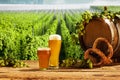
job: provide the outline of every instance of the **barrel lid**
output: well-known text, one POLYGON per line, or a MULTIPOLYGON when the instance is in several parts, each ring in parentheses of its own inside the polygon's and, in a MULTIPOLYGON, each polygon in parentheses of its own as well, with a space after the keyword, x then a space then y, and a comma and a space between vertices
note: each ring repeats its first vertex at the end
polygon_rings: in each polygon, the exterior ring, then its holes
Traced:
POLYGON ((112 29, 111 28, 110 20, 106 19, 98 18, 97 18, 90 20, 90 21, 85 27, 85 33, 82 38, 83 38, 83 43, 85 48, 87 49, 92 47, 94 42, 97 38, 102 37, 108 39, 109 42, 112 42, 114 33, 112 29))

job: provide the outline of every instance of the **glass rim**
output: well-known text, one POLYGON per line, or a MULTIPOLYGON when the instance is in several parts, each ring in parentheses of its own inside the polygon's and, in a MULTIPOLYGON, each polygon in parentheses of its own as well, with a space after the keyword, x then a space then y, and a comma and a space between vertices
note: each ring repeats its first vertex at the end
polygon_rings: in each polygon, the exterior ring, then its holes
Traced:
POLYGON ((49 36, 49 40, 61 40, 61 35, 57 34, 52 34, 49 36))
POLYGON ((40 47, 36 50, 51 50, 51 48, 47 47, 42 47, 44 48, 41 47, 40 49, 40 47))

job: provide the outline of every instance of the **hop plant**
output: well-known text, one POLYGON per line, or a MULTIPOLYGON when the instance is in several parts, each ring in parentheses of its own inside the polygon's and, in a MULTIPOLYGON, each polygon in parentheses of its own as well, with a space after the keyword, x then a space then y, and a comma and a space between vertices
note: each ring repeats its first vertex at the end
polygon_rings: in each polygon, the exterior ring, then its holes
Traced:
POLYGON ((68 58, 64 60, 63 60, 61 64, 62 67, 67 67, 80 68, 87 68, 92 69, 93 68, 93 64, 91 60, 89 59, 85 60, 77 59, 68 58))

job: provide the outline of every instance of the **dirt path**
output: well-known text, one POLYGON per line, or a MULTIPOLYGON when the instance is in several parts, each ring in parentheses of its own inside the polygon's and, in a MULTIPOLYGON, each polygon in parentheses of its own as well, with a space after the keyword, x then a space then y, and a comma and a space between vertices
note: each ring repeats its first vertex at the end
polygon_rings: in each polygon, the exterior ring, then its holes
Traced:
POLYGON ((120 80, 120 65, 109 66, 105 66, 100 68, 88 69, 64 69, 52 70, 40 71, 39 69, 38 62, 36 61, 26 61, 26 63, 31 67, 27 68, 17 68, 5 67, 1 67, 0 70, 0 80, 116 80, 114 79, 120 80))

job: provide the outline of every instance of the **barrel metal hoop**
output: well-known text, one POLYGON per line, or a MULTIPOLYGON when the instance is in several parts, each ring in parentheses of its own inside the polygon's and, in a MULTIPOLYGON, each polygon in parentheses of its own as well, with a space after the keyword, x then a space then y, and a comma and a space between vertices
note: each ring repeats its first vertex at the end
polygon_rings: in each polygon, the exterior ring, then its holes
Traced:
POLYGON ((114 42, 114 34, 115 36, 114 31, 111 25, 114 25, 111 23, 112 22, 107 19, 105 19, 105 22, 111 27, 109 27, 111 32, 111 36, 112 38, 111 43, 113 46, 114 42))

